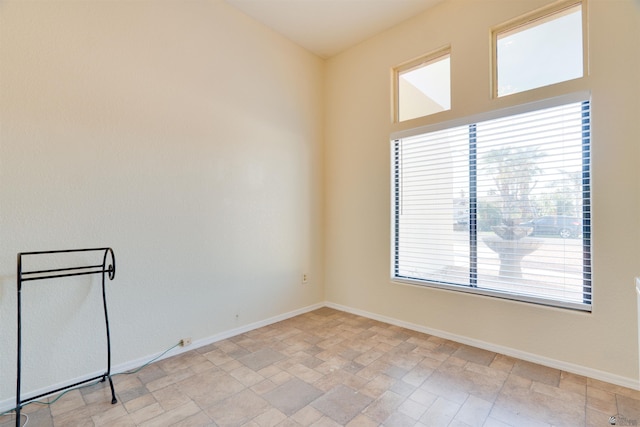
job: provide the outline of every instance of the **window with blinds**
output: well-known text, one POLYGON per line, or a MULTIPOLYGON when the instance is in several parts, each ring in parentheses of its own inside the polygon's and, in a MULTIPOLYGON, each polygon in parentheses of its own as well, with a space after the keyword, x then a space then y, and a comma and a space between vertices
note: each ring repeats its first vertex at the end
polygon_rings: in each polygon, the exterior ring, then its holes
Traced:
POLYGON ((393 140, 393 246, 392 273, 395 280, 428 285, 575 309, 590 310, 591 303, 590 190, 590 102, 586 100, 491 119, 393 140))

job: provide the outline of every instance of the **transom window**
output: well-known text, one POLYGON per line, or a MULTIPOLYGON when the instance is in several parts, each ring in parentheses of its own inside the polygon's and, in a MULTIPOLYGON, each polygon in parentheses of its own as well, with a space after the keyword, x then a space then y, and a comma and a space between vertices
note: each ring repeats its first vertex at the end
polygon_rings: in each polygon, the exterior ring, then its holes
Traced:
POLYGON ((494 79, 495 95, 499 97, 578 78, 584 75, 583 21, 582 4, 566 2, 550 10, 545 9, 502 26, 493 31, 494 53, 494 79))
POLYGON ((449 48, 447 48, 405 64, 395 69, 396 121, 400 122, 437 113, 451 109, 450 59, 449 48))
POLYGON ((493 119, 471 122, 392 140, 393 228, 392 276, 395 280, 590 311, 591 301, 590 124, 590 102, 586 94, 577 94, 563 100, 549 100, 523 113, 514 109, 494 114, 493 119))

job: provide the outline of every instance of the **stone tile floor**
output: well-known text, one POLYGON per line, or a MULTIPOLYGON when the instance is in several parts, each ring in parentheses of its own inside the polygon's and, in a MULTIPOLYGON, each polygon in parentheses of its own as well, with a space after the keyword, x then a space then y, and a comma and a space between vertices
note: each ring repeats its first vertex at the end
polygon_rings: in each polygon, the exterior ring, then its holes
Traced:
MULTIPOLYGON (((154 363, 134 374, 113 376, 119 403, 111 405, 108 385, 101 383, 69 392, 52 405, 29 404, 23 410, 29 417, 29 426, 332 426, 481 426, 494 427, 515 426, 610 426, 609 416, 618 416, 618 425, 640 425, 640 392, 475 348, 328 308, 318 310, 154 363)), ((0 427, 15 425, 15 417, 9 415, 0 417, 0 427)))

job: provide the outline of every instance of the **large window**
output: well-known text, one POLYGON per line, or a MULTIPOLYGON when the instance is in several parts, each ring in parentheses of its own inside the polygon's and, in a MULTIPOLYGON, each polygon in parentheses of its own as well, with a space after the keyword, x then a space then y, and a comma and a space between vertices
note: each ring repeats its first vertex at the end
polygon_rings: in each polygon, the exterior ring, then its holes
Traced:
POLYGON ((465 124, 392 140, 393 177, 393 279, 402 281, 590 311, 591 299, 590 196, 590 102, 584 93, 559 100, 548 100, 536 106, 496 113, 488 120, 474 120, 465 124))

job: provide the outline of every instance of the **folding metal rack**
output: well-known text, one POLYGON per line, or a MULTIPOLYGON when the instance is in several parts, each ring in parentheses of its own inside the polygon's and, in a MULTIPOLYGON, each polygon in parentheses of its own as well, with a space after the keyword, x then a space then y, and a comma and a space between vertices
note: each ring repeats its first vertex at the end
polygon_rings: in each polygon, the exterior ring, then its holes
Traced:
POLYGON ((115 274, 115 257, 112 248, 93 248, 91 249, 83 249, 61 250, 18 253, 17 258, 17 374, 16 397, 16 427, 20 427, 20 412, 23 404, 57 392, 65 390, 99 379, 104 382, 108 378, 112 396, 112 404, 117 403, 114 387, 110 372, 111 368, 111 353, 110 336, 105 287, 106 277, 113 281, 115 274), (21 295, 22 287, 25 282, 95 274, 102 275, 102 296, 106 329, 107 351, 107 369, 105 373, 92 378, 62 387, 25 399, 21 399, 21 380, 22 310, 21 295), (71 253, 79 253, 82 252, 102 252, 102 264, 29 271, 23 271, 22 262, 24 257, 71 253))

